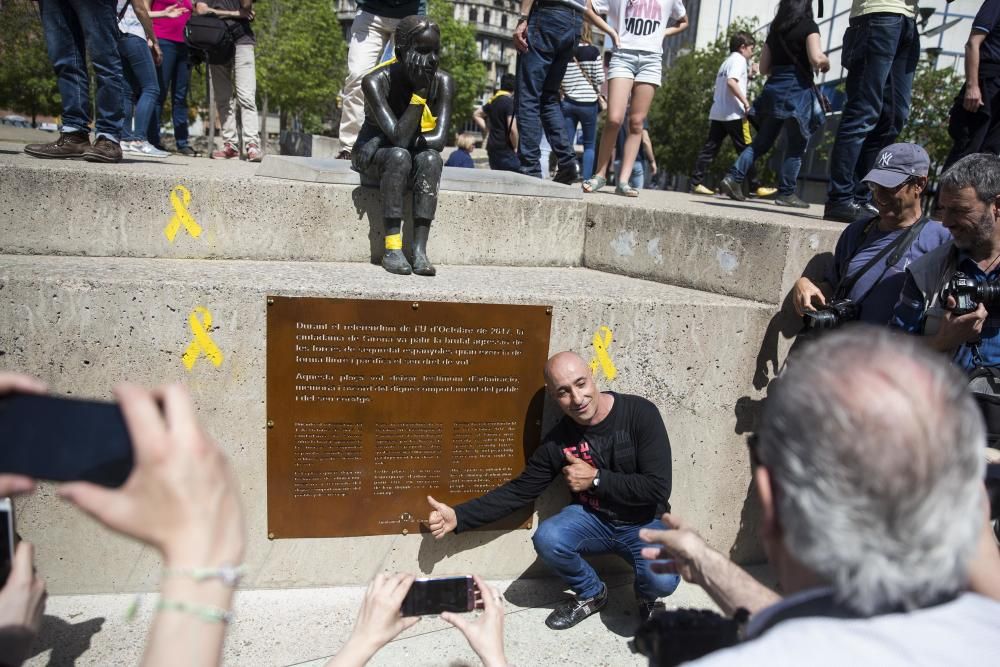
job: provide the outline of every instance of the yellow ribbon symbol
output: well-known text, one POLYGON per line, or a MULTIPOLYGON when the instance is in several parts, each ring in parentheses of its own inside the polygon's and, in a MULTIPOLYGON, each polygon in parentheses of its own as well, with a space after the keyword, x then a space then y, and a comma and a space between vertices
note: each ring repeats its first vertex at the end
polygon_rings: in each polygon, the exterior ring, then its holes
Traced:
POLYGON ((589 363, 592 373, 596 373, 599 367, 608 380, 613 380, 617 375, 617 370, 608 353, 608 349, 612 341, 612 331, 606 326, 601 326, 594 335, 592 343, 595 351, 595 357, 591 359, 589 363))
POLYGON ((182 356, 182 360, 187 370, 191 370, 199 355, 203 354, 217 367, 223 362, 223 355, 221 351, 208 335, 212 325, 212 318, 210 312, 202 306, 197 306, 189 316, 189 325, 194 337, 182 356))
POLYGON ((164 229, 164 233, 168 241, 172 243, 182 224, 192 237, 197 238, 201 235, 202 229, 188 211, 187 207, 191 199, 191 192, 183 185, 176 185, 170 193, 170 201, 175 212, 169 223, 164 229))

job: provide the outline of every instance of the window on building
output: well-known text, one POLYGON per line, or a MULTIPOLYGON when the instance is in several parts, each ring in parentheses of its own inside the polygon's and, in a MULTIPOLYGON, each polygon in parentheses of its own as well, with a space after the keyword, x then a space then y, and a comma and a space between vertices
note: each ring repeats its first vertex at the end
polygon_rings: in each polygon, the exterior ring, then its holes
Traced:
POLYGON ((490 40, 487 38, 483 38, 481 45, 481 57, 484 61, 488 60, 490 44, 490 40))
POLYGON ((505 12, 504 14, 501 14, 501 27, 503 28, 507 28, 508 26, 508 16, 505 12))
POLYGON ((469 22, 473 23, 477 22, 478 18, 478 12, 477 8, 473 7, 469 9, 469 16, 468 18, 469 22))
POLYGON ((484 10, 483 21, 484 25, 490 25, 491 14, 489 10, 484 10))

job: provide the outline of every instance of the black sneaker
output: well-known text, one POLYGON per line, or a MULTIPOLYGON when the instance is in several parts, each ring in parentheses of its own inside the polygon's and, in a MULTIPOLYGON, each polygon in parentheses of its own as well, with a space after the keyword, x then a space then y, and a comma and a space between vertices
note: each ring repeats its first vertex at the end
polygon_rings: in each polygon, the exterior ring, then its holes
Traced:
POLYGON ((185 145, 177 148, 176 153, 186 156, 191 157, 200 157, 202 154, 189 145, 185 145))
POLYGON ((559 167, 552 179, 555 182, 569 185, 578 182, 580 179, 580 170, 579 165, 575 160, 571 163, 559 167))
POLYGON ((862 213, 862 208, 852 201, 833 204, 827 203, 824 209, 823 219, 837 222, 850 223, 854 222, 862 213))
POLYGON ((639 623, 643 623, 649 620, 656 612, 665 611, 665 607, 664 603, 657 600, 648 601, 639 599, 637 603, 637 615, 639 623))
POLYGON ((719 188, 720 193, 727 195, 730 198, 739 201, 745 201, 746 198, 743 192, 741 183, 737 183, 731 176, 726 175, 720 183, 719 188))
POLYGON ((807 209, 810 205, 806 202, 802 200, 794 194, 789 195, 779 195, 774 198, 774 203, 779 206, 790 207, 794 208, 807 209))
POLYGON ((545 623, 550 629, 559 630, 571 628, 586 618, 595 613, 605 606, 607 602, 607 588, 603 583, 601 592, 596 596, 584 599, 573 598, 559 604, 553 612, 546 618, 545 623))

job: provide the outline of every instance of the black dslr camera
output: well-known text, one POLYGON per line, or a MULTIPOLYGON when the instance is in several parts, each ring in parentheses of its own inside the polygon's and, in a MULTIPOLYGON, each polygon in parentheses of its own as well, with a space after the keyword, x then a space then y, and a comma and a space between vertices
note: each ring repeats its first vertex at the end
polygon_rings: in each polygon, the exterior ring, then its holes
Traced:
POLYGON ((806 330, 833 329, 847 322, 857 320, 860 313, 859 304, 849 299, 830 300, 825 306, 818 307, 816 311, 805 311, 803 318, 806 330))
POLYGON ((740 629, 747 623, 750 615, 746 609, 739 607, 732 618, 727 618, 713 611, 693 609, 664 610, 656 613, 639 627, 634 638, 629 644, 632 651, 649 657, 649 667, 672 667, 700 658, 714 651, 733 646, 739 642, 740 629))
POLYGON ((951 312, 957 316, 966 314, 975 311, 980 303, 989 304, 1000 301, 1000 281, 991 281, 979 283, 962 272, 956 272, 942 289, 940 297, 942 302, 946 302, 949 295, 955 299, 956 305, 951 312))

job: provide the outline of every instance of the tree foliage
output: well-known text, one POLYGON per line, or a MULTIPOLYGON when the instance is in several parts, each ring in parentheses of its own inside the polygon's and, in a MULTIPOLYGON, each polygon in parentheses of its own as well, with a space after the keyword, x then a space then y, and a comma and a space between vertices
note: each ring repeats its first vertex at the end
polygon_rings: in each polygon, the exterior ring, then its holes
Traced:
POLYGON ((346 46, 333 4, 330 0, 258 0, 255 4, 256 18, 253 24, 258 43, 256 58, 258 93, 270 109, 279 108, 282 117, 330 116, 346 73, 346 46))
POLYGON ((30 116, 34 125, 38 115, 59 115, 61 111, 61 101, 53 68, 48 58, 44 36, 36 4, 27 0, 8 0, 0 6, 0 61, 0 105, 30 116))
MULTIPOLYGON (((708 114, 712 104, 716 73, 730 52, 728 46, 730 36, 739 31, 753 32, 757 27, 754 19, 737 19, 708 47, 691 51, 676 58, 672 67, 666 72, 661 89, 657 91, 649 113, 650 133, 659 168, 673 174, 688 174, 693 166, 698 153, 708 135, 709 123, 708 114)), ((737 158, 728 140, 710 170, 712 175, 721 175, 737 158)))
POLYGON ((964 81, 964 76, 957 75, 953 69, 934 69, 934 62, 921 60, 918 65, 913 86, 910 115, 906 126, 897 140, 901 142, 911 142, 923 146, 928 153, 931 161, 930 180, 935 180, 952 146, 952 140, 948 133, 948 117, 955 98, 964 81))
POLYGON ((481 59, 475 36, 476 32, 474 25, 461 23, 453 17, 453 4, 448 0, 430 0, 428 14, 439 26, 441 33, 441 69, 449 73, 455 82, 455 94, 453 102, 453 111, 452 129, 456 131, 469 121, 483 91, 487 84, 487 70, 481 59))

